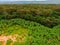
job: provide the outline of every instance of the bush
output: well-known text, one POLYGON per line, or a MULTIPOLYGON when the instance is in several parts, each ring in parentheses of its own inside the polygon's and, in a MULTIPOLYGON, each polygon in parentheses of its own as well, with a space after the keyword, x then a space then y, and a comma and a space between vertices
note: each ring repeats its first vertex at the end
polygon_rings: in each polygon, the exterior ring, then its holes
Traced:
POLYGON ((59 9, 60 5, 54 5, 52 6, 52 5, 46 5, 44 6, 44 5, 2 5, 2 6, 0 6, 0 19, 14 19, 14 18, 21 18, 26 20, 34 21, 46 26, 48 26, 48 27, 52 27, 57 25, 60 24, 59 21, 60 19, 59 17, 60 17, 60 13, 58 9, 59 9), (58 20, 57 23, 56 20, 58 20), (53 20, 53 18, 55 19, 53 20), (56 8, 55 8, 56 7, 56 8), (54 17, 55 17, 55 18, 54 17), (47 19, 48 19, 48 20, 47 19), (51 19, 51 20, 50 20, 51 19))

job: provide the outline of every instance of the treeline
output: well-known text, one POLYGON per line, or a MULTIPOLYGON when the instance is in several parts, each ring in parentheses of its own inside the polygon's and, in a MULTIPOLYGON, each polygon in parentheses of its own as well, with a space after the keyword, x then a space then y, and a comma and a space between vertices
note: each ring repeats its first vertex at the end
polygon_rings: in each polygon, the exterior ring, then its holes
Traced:
POLYGON ((35 5, 27 4, 29 5, 24 5, 20 4, 22 5, 0 5, 0 19, 7 19, 18 18, 22 18, 26 20, 34 21, 46 26, 51 27, 51 28, 59 24, 60 24, 60 5, 35 5))

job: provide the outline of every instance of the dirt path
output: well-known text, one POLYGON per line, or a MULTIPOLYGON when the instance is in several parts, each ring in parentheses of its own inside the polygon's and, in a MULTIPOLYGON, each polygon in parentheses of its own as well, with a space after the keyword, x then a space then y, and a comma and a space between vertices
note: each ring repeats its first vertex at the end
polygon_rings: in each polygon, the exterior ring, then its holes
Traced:
POLYGON ((14 42, 15 42, 18 35, 16 33, 15 35, 11 35, 7 36, 1 35, 0 37, 0 41, 3 41, 5 43, 2 45, 6 45, 7 41, 7 40, 11 39, 13 43, 14 42))
POLYGON ((14 45, 12 44, 17 41, 19 42, 21 43, 25 42, 25 40, 26 36, 22 35, 15 34, 13 35, 7 35, 9 36, 1 35, 0 38, 0 43, 1 41, 4 42, 2 45, 6 45, 7 42, 10 38, 12 42, 10 45, 14 45), (17 37, 19 37, 18 40, 17 39, 17 37))

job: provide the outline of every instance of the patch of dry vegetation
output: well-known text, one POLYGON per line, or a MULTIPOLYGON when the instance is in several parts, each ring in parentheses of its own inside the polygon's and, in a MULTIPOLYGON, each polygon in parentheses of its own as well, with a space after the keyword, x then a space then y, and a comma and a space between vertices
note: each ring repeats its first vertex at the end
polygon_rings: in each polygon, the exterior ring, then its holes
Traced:
POLYGON ((20 35, 16 34, 12 35, 7 35, 9 36, 1 35, 0 38, 0 44, 5 45, 6 45, 7 41, 10 39, 12 41, 12 45, 13 45, 14 42, 24 43, 26 38, 25 34, 20 35))

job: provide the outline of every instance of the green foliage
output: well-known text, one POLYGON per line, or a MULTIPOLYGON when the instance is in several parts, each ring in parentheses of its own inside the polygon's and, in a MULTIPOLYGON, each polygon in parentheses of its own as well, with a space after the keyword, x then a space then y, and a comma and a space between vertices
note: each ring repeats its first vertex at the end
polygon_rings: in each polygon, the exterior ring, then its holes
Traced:
POLYGON ((23 31, 27 33, 27 37, 28 37, 28 39, 26 39, 27 41, 25 43, 22 43, 22 44, 18 42, 15 42, 14 45, 20 45, 21 44, 21 45, 59 45, 60 44, 60 25, 56 26, 54 28, 49 28, 42 25, 38 23, 32 21, 32 22, 31 21, 27 21, 23 19, 20 19, 20 18, 19 19, 2 20, 0 22, 1 27, 0 27, 2 32, 3 31, 4 33, 3 34, 5 34, 5 35, 10 35, 10 34, 22 34, 23 33, 23 31), (27 29, 27 30, 26 30, 27 29), (27 32, 26 32, 27 31, 27 32))
MULTIPOLYGON (((30 5, 1 5, 0 8, 0 35, 4 34, 5 35, 10 35, 17 34, 22 35, 20 34, 26 33, 26 38, 27 38, 25 43, 20 43, 17 41, 16 43, 15 41, 13 45, 60 45, 60 5, 32 5, 28 4, 30 5)), ((10 43, 10 40, 8 40, 7 45, 11 44, 10 43)))
POLYGON ((59 16, 60 18, 60 8, 59 10, 60 6, 60 5, 33 5, 27 4, 29 5, 1 5, 0 8, 0 19, 7 19, 20 18, 27 20, 34 21, 46 26, 51 28, 59 24, 60 24, 60 23, 59 19, 60 20, 59 16), (57 22, 55 21, 58 20, 57 22), (56 8, 55 9, 55 7, 56 7, 56 8), (53 20, 53 18, 54 18, 54 19, 53 20))
POLYGON ((6 45, 10 45, 12 42, 13 41, 9 39, 9 41, 8 39, 6 45))

